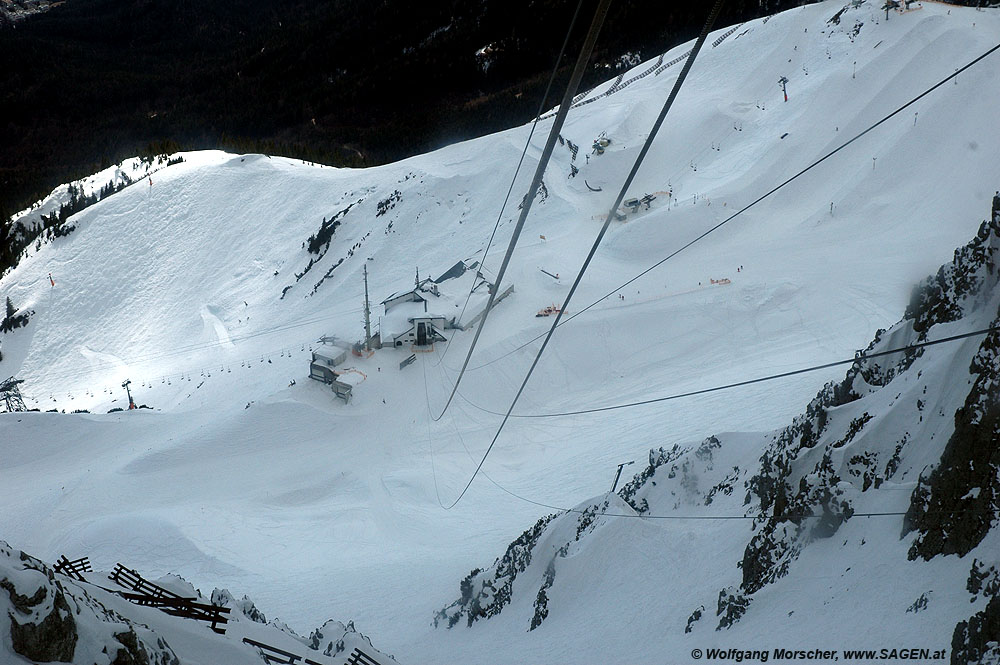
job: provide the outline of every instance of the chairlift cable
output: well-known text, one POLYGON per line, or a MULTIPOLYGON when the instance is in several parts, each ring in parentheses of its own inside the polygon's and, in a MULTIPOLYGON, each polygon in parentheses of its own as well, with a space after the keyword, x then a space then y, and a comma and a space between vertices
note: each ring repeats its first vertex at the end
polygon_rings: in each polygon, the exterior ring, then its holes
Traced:
MULTIPOLYGON (((653 125, 648 136, 606 217, 605 221, 566 298, 535 357, 484 455, 462 491, 450 507, 457 505, 465 495, 493 448, 526 386, 562 316, 569 304, 616 212, 649 149, 665 117, 672 105, 711 29, 724 1, 716 0, 705 24, 659 115, 653 125)), ((452 399, 458 388, 458 381, 451 393, 452 399)))
POLYGON ((444 415, 451 403, 465 373, 501 287, 502 282, 527 217, 542 180, 543 175, 554 148, 557 138, 572 104, 572 100, 584 74, 599 33, 612 0, 599 0, 593 19, 577 59, 572 74, 543 150, 527 193, 520 213, 481 319, 453 389, 440 413, 431 419, 437 421, 444 415))
MULTIPOLYGON (((608 292, 604 295, 557 324, 564 325, 634 282, 723 226, 831 157, 946 83, 1000 49, 1000 43, 993 47, 922 92, 912 99, 888 114, 841 145, 818 159, 736 212, 681 247, 608 292)), ((544 337, 548 334, 542 333, 497 358, 472 368, 473 371, 480 369, 511 355, 544 337)))
MULTIPOLYGON (((561 412, 526 414, 509 414, 514 418, 551 418, 573 416, 635 407, 712 393, 789 377, 894 354, 914 351, 918 349, 1000 331, 1000 327, 991 327, 970 332, 867 354, 863 353, 853 358, 840 360, 735 382, 702 389, 620 404, 561 412)), ((464 394, 458 393, 463 400, 474 408, 492 415, 503 416, 504 413, 485 408, 471 401, 464 394)))
MULTIPOLYGON (((818 514, 808 513, 788 513, 777 515, 653 515, 638 513, 616 513, 602 512, 597 515, 604 517, 633 518, 648 520, 718 521, 747 520, 774 520, 779 522, 790 520, 825 517, 822 512, 818 514)), ((496 485, 502 490, 509 495, 521 501, 541 507, 566 513, 582 514, 588 514, 588 511, 575 508, 567 508, 534 500, 516 493, 504 487, 496 485)), ((905 516, 908 511, 885 511, 883 512, 851 512, 847 519, 858 517, 874 517, 905 516)))
MULTIPOLYGON (((483 255, 479 262, 480 266, 485 269, 485 262, 488 255, 517 178, 519 174, 532 138, 548 100, 551 89, 556 77, 581 8, 584 0, 579 0, 570 22, 561 48, 555 62, 545 90, 543 94, 521 154, 490 237, 488 241, 483 255)), ((477 285, 474 279, 457 321, 462 321, 474 290, 477 285)), ((436 366, 443 362, 445 357, 450 349, 451 341, 449 341, 436 366)))
MULTIPOLYGON (((296 321, 260 329, 246 334, 230 337, 228 341, 234 343, 314 324, 349 313, 360 312, 362 308, 353 308, 353 309, 319 315, 314 317, 300 319, 296 321)), ((225 345, 227 341, 216 340, 209 342, 200 342, 173 348, 167 351, 143 354, 123 360, 128 364, 141 364, 165 358, 186 354, 197 351, 202 351, 225 345)), ((93 367, 64 373, 64 378, 75 378, 93 373, 93 367)), ((270 353, 281 351, 278 349, 267 352, 270 353)))
MULTIPOLYGON (((587 410, 563 414, 550 414, 526 417, 541 417, 578 414, 644 404, 711 392, 792 375, 829 367, 888 355, 967 338, 978 335, 1000 332, 1000 327, 992 327, 971 332, 947 337, 940 339, 868 354, 849 360, 835 362, 795 371, 714 388, 624 405, 587 410)), ((822 514, 745 515, 649 515, 638 513, 615 513, 601 512, 601 516, 658 520, 718 521, 751 519, 756 520, 788 520, 822 516, 822 514)), ((587 511, 574 508, 566 508, 528 498, 511 490, 491 478, 491 482, 504 492, 520 501, 553 510, 569 513, 586 514, 587 511)), ((886 511, 882 512, 852 512, 850 517, 871 517, 904 516, 908 511, 886 511)))

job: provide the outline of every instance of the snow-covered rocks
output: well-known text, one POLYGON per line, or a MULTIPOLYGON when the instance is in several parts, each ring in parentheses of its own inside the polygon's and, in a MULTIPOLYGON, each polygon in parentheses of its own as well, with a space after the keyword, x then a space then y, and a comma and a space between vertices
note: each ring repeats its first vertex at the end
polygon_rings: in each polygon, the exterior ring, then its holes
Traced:
POLYGON ((120 665, 132 663, 154 663, 158 665, 179 665, 180 661, 168 643, 150 627, 127 617, 94 597, 81 585, 56 576, 46 564, 0 541, 0 660, 4 660, 7 646, 16 654, 30 661, 120 665))
MULTIPOLYGON (((747 520, 752 530, 738 565, 740 581, 723 586, 715 601, 682 595, 693 611, 686 620, 685 634, 699 627, 708 607, 715 607, 715 630, 733 629, 753 607, 753 602, 769 586, 781 587, 786 577, 801 581, 808 571, 796 574, 799 558, 823 541, 831 541, 860 520, 882 519, 879 529, 901 530, 905 542, 878 557, 900 567, 912 559, 975 552, 995 563, 993 528, 1000 498, 1000 332, 995 331, 936 346, 913 349, 912 345, 1000 326, 1000 196, 973 240, 955 252, 954 260, 917 286, 903 320, 878 335, 858 356, 842 381, 828 383, 789 426, 770 434, 717 434, 696 445, 651 449, 647 466, 615 494, 595 499, 569 511, 549 515, 524 532, 488 570, 476 569, 460 583, 461 598, 437 613, 434 625, 450 627, 500 615, 509 606, 515 620, 528 621, 531 598, 535 599, 528 629, 535 630, 552 614, 579 615, 565 589, 554 606, 550 600, 563 570, 582 567, 565 561, 566 557, 587 558, 591 569, 628 568, 637 561, 615 557, 619 532, 638 539, 650 528, 643 522, 659 520, 747 520), (909 507, 901 506, 896 490, 912 487, 909 507)), ((969 575, 967 590, 988 600, 986 606, 967 620, 952 612, 954 662, 990 662, 997 654, 998 585, 996 567, 977 561, 969 575)), ((920 596, 904 613, 924 611, 932 603, 916 581, 910 592, 920 596)), ((665 592, 683 585, 666 574, 652 584, 665 592)), ((847 549, 849 535, 838 559, 849 570, 859 564, 847 549)), ((722 572, 706 559, 702 574, 713 579, 722 572)), ((946 563, 958 575, 965 567, 957 556, 946 563)), ((811 601, 798 598, 794 608, 808 607, 811 601)), ((772 599, 765 613, 781 612, 772 599)))
POLYGON ((191 619, 165 614, 155 609, 132 604, 114 592, 106 574, 98 572, 86 573, 84 582, 56 573, 47 564, 0 541, 0 663, 13 662, 18 656, 33 662, 60 662, 78 665, 183 665, 187 663, 212 663, 216 665, 240 665, 283 652, 324 665, 343 665, 357 648, 381 665, 393 665, 397 661, 373 646, 369 638, 356 631, 353 625, 330 620, 305 639, 280 621, 268 622, 247 596, 237 601, 227 589, 216 589, 209 600, 187 581, 176 575, 166 575, 155 581, 158 586, 202 603, 211 603, 233 609, 222 635, 191 619))

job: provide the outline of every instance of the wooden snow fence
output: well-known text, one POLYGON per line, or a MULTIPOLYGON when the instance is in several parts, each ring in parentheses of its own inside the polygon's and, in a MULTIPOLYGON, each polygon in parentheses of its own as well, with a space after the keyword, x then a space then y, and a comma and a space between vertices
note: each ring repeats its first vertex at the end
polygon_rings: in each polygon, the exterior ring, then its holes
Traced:
MULTIPOLYGON (((305 665, 323 665, 315 661, 267 644, 249 638, 243 637, 242 642, 259 649, 266 663, 280 665, 298 665, 299 660, 305 665)), ((371 656, 355 647, 345 665, 382 665, 371 656)))
MULTIPOLYGON (((577 108, 614 94, 627 87, 632 83, 651 74, 657 76, 666 69, 685 60, 691 54, 690 50, 667 62, 663 62, 665 54, 661 54, 655 63, 645 70, 628 79, 624 79, 625 72, 619 74, 609 88, 604 92, 593 97, 588 97, 594 88, 588 90, 573 97, 570 108, 577 108)), ((712 42, 712 48, 716 47, 745 24, 742 23, 733 27, 712 42)), ((540 120, 555 116, 558 111, 558 107, 540 116, 540 120)))
POLYGON ((355 648, 346 662, 346 665, 380 665, 380 663, 364 652, 357 648, 355 648))
POLYGON ((300 660, 306 665, 321 665, 320 663, 276 647, 271 646, 261 642, 244 637, 242 641, 247 644, 259 649, 266 663, 270 664, 287 665, 297 665, 300 660))
POLYGON ((224 615, 230 613, 230 608, 222 607, 211 604, 199 603, 188 599, 151 596, 139 593, 123 592, 122 596, 131 602, 141 605, 154 607, 170 615, 202 621, 209 623, 212 630, 220 634, 225 634, 225 628, 218 625, 228 623, 228 618, 224 615))
POLYGON ((195 601, 196 597, 183 597, 143 578, 137 571, 129 569, 118 563, 109 578, 121 587, 134 591, 138 595, 150 596, 156 598, 169 598, 180 600, 195 601))
POLYGON ((727 38, 735 32, 744 25, 744 23, 740 23, 727 31, 715 40, 713 41, 712 46, 713 48, 718 46, 727 38))
POLYGON ((94 572, 89 561, 89 557, 84 557, 71 561, 63 554, 53 568, 55 572, 71 577, 80 581, 86 581, 82 574, 85 572, 94 572))
POLYGON ((124 598, 138 605, 155 607, 170 615, 207 622, 215 633, 224 634, 226 629, 218 625, 228 623, 228 619, 225 615, 230 613, 230 608, 198 602, 196 597, 183 597, 145 579, 135 571, 118 563, 109 578, 117 584, 132 591, 119 593, 124 598))

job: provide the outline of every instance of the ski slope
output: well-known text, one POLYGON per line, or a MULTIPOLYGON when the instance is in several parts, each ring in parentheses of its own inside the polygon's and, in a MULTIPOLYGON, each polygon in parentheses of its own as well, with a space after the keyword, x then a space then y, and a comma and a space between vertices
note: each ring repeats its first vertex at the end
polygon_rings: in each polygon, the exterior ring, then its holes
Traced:
MULTIPOLYGON (((478 260, 495 273, 552 120, 540 121, 492 249, 483 257, 529 125, 370 170, 337 169, 274 156, 197 152, 75 215, 75 232, 35 249, 0 281, 0 294, 34 314, 27 327, 3 336, 0 375, 20 377, 28 405, 67 413, 0 415, 4 452, 0 472, 0 538, 45 559, 88 555, 99 569, 121 561, 153 577, 173 571, 201 588, 224 587, 247 594, 302 633, 330 618, 354 624, 402 663, 505 662, 549 654, 568 661, 611 655, 646 663, 650 657, 632 622, 669 603, 669 565, 634 607, 603 607, 597 571, 580 571, 580 615, 602 618, 606 640, 576 641, 572 615, 526 637, 522 623, 459 632, 432 629, 433 613, 453 600, 457 581, 495 555, 548 509, 519 500, 490 481, 533 501, 567 507, 609 489, 618 463, 646 458, 649 448, 701 440, 714 432, 759 432, 783 427, 835 372, 820 373, 649 407, 568 418, 512 419, 465 499, 447 512, 484 452, 507 406, 538 345, 517 349, 551 323, 534 313, 563 298, 680 68, 680 64, 570 112, 561 134, 582 149, 576 159, 558 144, 507 275, 516 290, 492 312, 456 401, 436 422, 474 332, 451 331, 450 341, 399 370, 409 351, 387 349, 346 363, 359 371, 348 406, 308 376, 309 350, 323 334, 354 341, 362 337, 363 267, 367 264, 376 324, 380 300, 464 259, 478 260), (311 235, 337 213, 340 222, 322 259, 304 249, 311 235), (135 402, 153 409, 107 414, 128 403, 121 385, 128 378, 135 402), (612 141, 605 154, 584 156, 602 131, 612 141)), ((943 263, 974 234, 1000 181, 998 56, 994 54, 673 259, 558 330, 519 404, 518 413, 541 413, 612 404, 707 387, 848 357, 902 316, 912 285, 943 263)), ((827 22, 843 5, 825 2, 748 23, 700 56, 627 196, 659 192, 652 206, 613 224, 569 310, 577 312, 1000 42, 1000 13, 930 3, 886 20, 872 1, 844 11, 837 26, 827 22), (777 82, 789 78, 787 104, 777 82)), ((690 544, 666 555, 716 563, 737 527, 689 525, 690 544)), ((809 593, 776 598, 774 616, 819 612, 809 593)), ((690 652, 680 628, 664 628, 678 655, 690 652)), ((851 614, 855 596, 835 593, 837 617, 851 614)), ((691 48, 686 43, 664 54, 665 63, 691 48)), ((641 558, 651 554, 639 547, 620 556, 641 558)))

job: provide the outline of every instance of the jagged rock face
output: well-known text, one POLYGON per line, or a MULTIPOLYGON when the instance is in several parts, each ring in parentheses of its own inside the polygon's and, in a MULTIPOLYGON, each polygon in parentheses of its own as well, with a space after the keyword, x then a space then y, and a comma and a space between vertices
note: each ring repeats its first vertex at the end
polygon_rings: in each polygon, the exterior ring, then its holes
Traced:
POLYGON ((18 613, 29 615, 28 619, 11 614, 11 638, 14 651, 30 660, 46 662, 70 662, 73 658, 78 638, 77 629, 71 610, 61 589, 56 591, 50 606, 45 609, 39 608, 47 595, 45 586, 40 586, 32 598, 18 597, 9 581, 6 586, 0 583, 11 595, 12 601, 18 613), (44 615, 40 620, 33 620, 39 615, 44 615))
POLYGON ((701 619, 705 610, 704 604, 695 609, 689 617, 686 624, 684 633, 690 633, 694 624, 701 619))
MULTIPOLYGON (((841 434, 828 431, 829 417, 834 410, 888 385, 895 378, 910 370, 924 349, 873 359, 859 358, 840 384, 828 384, 807 407, 806 413, 777 435, 762 457, 760 470, 747 484, 748 493, 759 498, 762 527, 749 542, 742 561, 743 589, 750 594, 788 573, 788 565, 812 538, 832 536, 853 511, 849 497, 858 490, 839 476, 828 458, 831 451, 845 446, 860 435, 872 417, 867 411, 851 421, 841 434), (820 440, 834 440, 810 474, 800 475, 794 492, 796 469, 820 440), (815 515, 811 527, 807 529, 801 517, 815 515)), ((984 338, 969 370, 975 377, 964 406, 955 413, 955 428, 937 469, 915 489, 903 531, 921 530, 909 556, 929 558, 938 553, 967 553, 984 538, 1000 498, 997 471, 1000 467, 1000 358, 1000 335, 993 333, 984 338)), ((953 261, 916 287, 903 319, 889 332, 880 330, 864 353, 925 341, 933 326, 958 321, 996 298, 1000 244, 1000 195, 993 200, 992 220, 983 222, 974 240, 955 252, 953 261)), ((912 439, 907 431, 880 475, 871 457, 876 451, 859 449, 847 464, 847 472, 862 479, 862 493, 896 474, 901 456, 912 439)))
MULTIPOLYGON (((994 331, 984 339, 970 367, 970 373, 976 377, 965 403, 955 414, 955 430, 948 442, 939 465, 914 491, 904 524, 904 535, 915 529, 920 533, 907 554, 911 560, 921 557, 927 560, 939 554, 966 554, 981 542, 991 528, 993 517, 1000 508, 1000 385, 1000 333, 994 331)), ((993 326, 1000 326, 999 314, 993 326)))
POLYGON ((914 331, 923 334, 934 324, 951 322, 961 318, 968 309, 967 299, 973 298, 983 292, 984 281, 996 276, 998 264, 997 255, 997 239, 1000 234, 1000 194, 993 199, 991 220, 983 222, 974 240, 967 245, 956 250, 952 263, 941 267, 936 275, 928 278, 914 289, 910 303, 904 315, 904 321, 912 319, 914 331))
MULTIPOLYGON (((925 353, 924 348, 881 354, 887 350, 1000 324, 1000 193, 993 201, 992 219, 983 223, 973 241, 955 252, 953 261, 916 287, 903 319, 888 330, 880 330, 839 382, 829 382, 788 427, 769 435, 741 435, 758 438, 759 459, 747 462, 735 457, 726 437, 710 437, 697 446, 651 449, 648 465, 618 492, 623 505, 642 515, 661 515, 682 507, 708 506, 743 484, 745 517, 752 520, 753 533, 740 560, 741 584, 724 587, 717 598, 718 630, 734 625, 747 610, 756 592, 786 575, 804 548, 817 539, 830 539, 854 515, 861 496, 885 483, 919 482, 904 522, 904 535, 917 530, 909 558, 969 552, 983 541, 1000 507, 1000 330, 982 338, 974 355, 971 341, 953 343, 925 353), (955 357, 968 364, 969 377, 954 370, 955 357), (920 475, 941 449, 940 461, 926 477, 920 475)), ((569 534, 565 544, 579 552, 577 541, 603 526, 598 501, 591 508, 546 517, 521 535, 489 571, 474 570, 461 584, 461 598, 436 615, 450 627, 465 617, 468 623, 495 615, 510 603, 516 574, 538 581, 518 584, 518 592, 534 598, 534 613, 528 630, 536 629, 554 610, 550 589, 559 584, 560 534, 569 534)), ((993 658, 1000 638, 997 574, 981 585, 991 598, 987 607, 956 627, 954 653, 972 661, 993 658)), ((704 604, 688 617, 687 632, 705 615, 704 604)))
POLYGON ((267 624, 266 616, 256 607, 252 600, 245 595, 241 600, 236 600, 234 596, 226 589, 214 589, 211 595, 211 603, 220 606, 233 608, 237 610, 244 616, 256 623, 267 624))
POLYGON ((952 665, 964 665, 968 663, 1000 663, 1000 597, 993 597, 983 611, 975 614, 967 621, 960 622, 956 627, 952 641, 952 665))
MULTIPOLYGON (((307 645, 310 648, 321 652, 328 656, 334 656, 345 651, 347 647, 342 636, 347 633, 347 628, 341 623, 336 621, 330 620, 310 634, 307 645)), ((352 633, 354 629, 352 623, 351 628, 352 633)))
POLYGON ((556 515, 549 515, 538 520, 534 526, 522 533, 520 537, 510 544, 503 556, 498 558, 490 572, 476 568, 460 583, 461 597, 450 605, 437 612, 434 618, 435 627, 444 621, 450 629, 465 616, 469 627, 477 620, 498 614, 510 601, 513 584, 518 574, 524 572, 531 562, 534 549, 546 527, 556 515))
MULTIPOLYGON (((661 467, 666 468, 666 465, 674 463, 691 449, 683 448, 675 445, 669 451, 661 447, 649 451, 649 462, 647 467, 619 490, 619 495, 635 509, 637 513, 643 514, 649 511, 648 499, 638 497, 639 490, 645 487, 661 467)), ((677 471, 676 464, 669 473, 676 475, 677 471)))
MULTIPOLYGON (((537 629, 549 615, 549 591, 557 581, 558 561, 572 555, 574 547, 601 523, 612 504, 612 497, 607 497, 600 501, 583 505, 569 511, 544 517, 512 543, 502 557, 488 570, 475 569, 460 584, 461 597, 450 605, 437 612, 434 618, 435 628, 443 624, 451 628, 464 617, 469 627, 476 621, 498 615, 512 601, 516 580, 526 576, 532 586, 533 614, 526 628, 528 632, 537 629), (541 582, 535 587, 534 574, 525 574, 532 565, 541 571, 541 582)), ((616 501, 612 513, 630 508, 624 501, 616 501)))
MULTIPOLYGON (((0 588, 8 594, 14 612, 9 612, 11 642, 15 652, 30 660, 46 662, 69 662, 73 659, 78 638, 76 623, 61 586, 44 565, 23 553, 18 553, 21 571, 29 570, 34 572, 20 575, 20 590, 13 580, 6 577, 0 578, 0 588)), ((0 544, 0 552, 13 562, 13 552, 0 544)), ((17 573, 16 569, 8 573, 14 577, 17 573)))
MULTIPOLYGON (((9 615, 11 646, 14 652, 33 662, 84 662, 102 665, 179 665, 179 661, 170 646, 147 627, 135 623, 98 601, 79 585, 64 584, 44 562, 11 548, 0 540, 0 610, 9 615)), ((0 661, 4 652, 0 649, 0 661)))
POLYGON ((340 654, 350 654, 356 647, 368 654, 375 655, 378 661, 384 663, 395 662, 394 657, 374 649, 369 638, 356 630, 353 621, 349 621, 346 625, 338 621, 330 619, 310 634, 309 638, 303 641, 309 648, 318 651, 327 657, 334 657, 340 654))
POLYGON ((130 629, 129 631, 114 634, 115 639, 123 645, 116 653, 116 656, 110 665, 149 665, 150 661, 145 651, 140 646, 138 637, 134 631, 130 629))
POLYGON ((716 631, 729 627, 738 621, 741 616, 745 613, 750 601, 741 593, 731 587, 728 587, 720 591, 718 602, 717 614, 720 618, 716 631))
MULTIPOLYGON (((748 593, 753 593, 787 574, 791 561, 797 558, 803 547, 813 539, 831 537, 843 522, 850 518, 853 512, 849 498, 855 488, 849 483, 842 482, 833 465, 831 454, 827 450, 811 472, 799 478, 798 491, 791 495, 783 494, 780 501, 775 502, 774 514, 757 521, 763 526, 746 547, 741 565, 743 573, 742 589, 748 593)), ((777 482, 787 488, 785 479, 777 482)))
MULTIPOLYGON (((1000 331, 985 336, 969 367, 972 384, 963 406, 954 415, 955 429, 945 448, 939 464, 914 490, 904 524, 903 535, 916 530, 918 535, 909 552, 910 560, 920 557, 928 560, 938 554, 966 554, 981 542, 991 527, 992 519, 1000 505, 1000 331)), ((953 301, 979 296, 985 285, 994 286, 998 278, 998 257, 1000 250, 1000 195, 993 202, 992 220, 982 224, 976 239, 957 253, 952 267, 953 301)), ((1000 326, 999 310, 991 326, 1000 326)), ((934 306, 930 311, 938 312, 942 307, 934 306)), ((929 295, 921 301, 932 302, 929 295)))
POLYGON ((967 590, 973 595, 972 602, 976 602, 980 593, 990 600, 984 609, 956 625, 952 638, 952 665, 963 665, 967 663, 1000 663, 1000 571, 997 564, 988 567, 978 560, 974 560, 967 583, 967 590))

